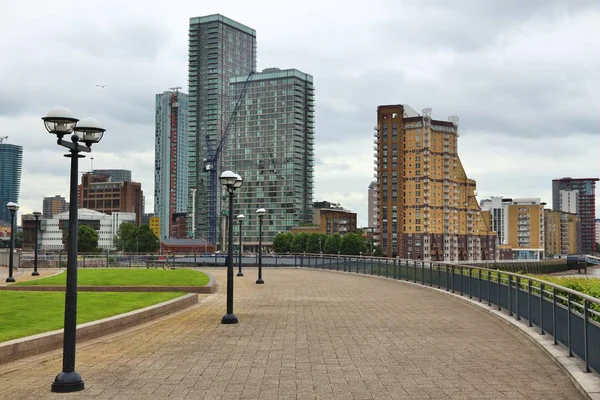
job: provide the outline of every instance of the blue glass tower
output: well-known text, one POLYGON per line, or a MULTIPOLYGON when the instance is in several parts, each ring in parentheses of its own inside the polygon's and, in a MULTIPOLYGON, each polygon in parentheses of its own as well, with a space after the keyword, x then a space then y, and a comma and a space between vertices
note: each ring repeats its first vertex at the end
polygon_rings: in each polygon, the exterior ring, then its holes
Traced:
POLYGON ((22 168, 22 146, 13 145, 0 142, 0 221, 4 221, 10 224, 10 213, 5 206, 9 202, 14 202, 18 204, 22 168))

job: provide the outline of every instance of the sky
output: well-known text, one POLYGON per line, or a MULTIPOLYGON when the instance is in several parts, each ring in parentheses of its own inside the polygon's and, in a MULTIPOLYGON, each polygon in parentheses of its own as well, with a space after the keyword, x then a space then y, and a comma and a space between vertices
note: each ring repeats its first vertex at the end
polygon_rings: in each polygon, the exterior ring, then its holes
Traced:
MULTIPOLYGON (((93 168, 131 168, 134 181, 140 181, 146 197, 146 212, 153 211, 154 120, 155 94, 179 85, 187 92, 188 18, 219 13, 257 30, 258 71, 271 67, 298 69, 314 76, 316 113, 315 200, 337 202, 358 214, 358 224, 367 226, 367 187, 374 178, 374 129, 378 104, 406 104, 418 111, 432 107, 432 119, 445 120, 452 115, 460 116, 458 151, 468 176, 476 180, 478 200, 492 196, 517 197, 539 197, 551 207, 551 180, 563 177, 600 177, 600 2, 596 0, 437 0, 303 1, 301 6, 296 2, 270 1, 184 1, 152 2, 132 0, 76 1, 66 0, 17 2, 0 0, 3 19, 0 29, 0 136, 10 136, 7 142, 24 146, 20 203, 23 214, 42 209, 42 197, 59 194, 68 198, 69 165, 63 150, 45 130, 40 118, 54 105, 68 106, 77 117, 93 116, 107 128, 103 141, 93 147, 93 168)), ((80 160, 80 172, 92 169, 90 157, 80 160)), ((600 188, 597 192, 596 214, 600 218, 600 188)))

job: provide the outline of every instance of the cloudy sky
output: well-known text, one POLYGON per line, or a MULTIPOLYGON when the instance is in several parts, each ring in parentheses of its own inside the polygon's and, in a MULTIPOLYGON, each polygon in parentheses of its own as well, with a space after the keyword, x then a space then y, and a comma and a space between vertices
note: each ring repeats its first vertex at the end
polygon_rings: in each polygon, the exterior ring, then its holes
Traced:
MULTIPOLYGON (((218 12, 257 30, 258 70, 270 67, 296 68, 314 76, 316 95, 316 200, 336 201, 359 214, 359 225, 367 225, 367 186, 373 178, 373 133, 377 105, 404 103, 418 111, 431 106, 434 119, 446 120, 451 114, 460 116, 459 153, 468 175, 477 181, 479 199, 495 195, 510 197, 540 197, 551 205, 551 179, 563 177, 599 177, 600 173, 600 4, 599 0, 441 0, 419 1, 381 0, 359 1, 306 0, 302 2, 258 1, 74 1, 68 0, 12 2, 0 0, 3 17, 0 33, 0 136, 9 136, 9 143, 24 145, 24 158, 20 202, 23 213, 41 209, 43 197, 58 194, 68 197, 69 163, 42 124, 41 117, 54 105, 66 105, 78 116, 94 116, 108 128, 104 140, 93 149, 94 168, 131 168, 134 180, 143 182, 147 212, 153 209, 154 95, 176 85, 187 89, 188 18, 218 12)), ((80 171, 90 170, 90 158, 81 160, 80 171)), ((600 217, 600 192, 596 209, 600 217)))

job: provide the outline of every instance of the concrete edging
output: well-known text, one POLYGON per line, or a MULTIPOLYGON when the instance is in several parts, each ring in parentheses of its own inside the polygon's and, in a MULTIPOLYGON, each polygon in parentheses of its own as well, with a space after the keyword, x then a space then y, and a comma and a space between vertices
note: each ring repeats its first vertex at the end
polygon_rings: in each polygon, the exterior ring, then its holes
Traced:
MULTIPOLYGON (((171 300, 119 315, 83 324, 77 326, 77 342, 89 340, 147 322, 194 305, 198 303, 198 293, 191 293, 171 300)), ((61 347, 63 342, 63 329, 53 331, 0 343, 0 364, 53 350, 61 347)))
POLYGON ((502 320, 512 328, 522 333, 548 355, 563 371, 570 379, 578 390, 586 399, 593 400, 600 400, 600 377, 592 372, 588 373, 584 372, 585 365, 580 359, 574 356, 569 358, 562 345, 554 345, 553 338, 549 335, 541 335, 539 332, 539 327, 529 327, 525 324, 506 314, 502 311, 497 311, 497 305, 493 305, 492 308, 487 306, 487 301, 479 303, 478 299, 470 299, 459 294, 418 283, 373 275, 366 275, 341 271, 314 269, 320 271, 351 274, 368 278, 374 278, 383 279, 410 285, 434 291, 445 295, 449 295, 477 309, 502 320))

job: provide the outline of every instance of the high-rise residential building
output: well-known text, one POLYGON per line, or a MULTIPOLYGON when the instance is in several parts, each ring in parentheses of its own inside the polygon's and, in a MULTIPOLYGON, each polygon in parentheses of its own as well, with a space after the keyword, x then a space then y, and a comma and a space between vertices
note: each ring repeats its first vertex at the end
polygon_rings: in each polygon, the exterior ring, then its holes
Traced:
POLYGON ((46 197, 43 199, 42 216, 43 218, 48 219, 53 217, 53 215, 61 213, 68 211, 68 203, 64 197, 59 195, 56 195, 52 197, 46 197))
POLYGON ((377 213, 378 205, 377 200, 378 202, 377 193, 377 181, 372 181, 368 187, 368 227, 374 228, 377 227, 377 213))
POLYGON ((579 219, 576 214, 546 209, 544 218, 545 222, 545 252, 547 257, 554 256, 562 256, 579 254, 578 243, 579 231, 579 219))
POLYGON ((314 164, 314 92, 312 76, 294 69, 270 68, 253 75, 247 86, 247 77, 243 75, 231 79, 232 97, 236 98, 246 88, 246 95, 241 101, 238 115, 231 133, 226 153, 226 168, 239 172, 244 180, 243 186, 235 192, 240 200, 237 207, 246 217, 244 224, 244 244, 252 246, 258 244, 259 223, 255 211, 259 208, 265 208, 268 214, 264 217, 263 234, 263 243, 270 244, 277 233, 289 231, 293 227, 313 220, 313 209, 312 205, 314 164))
POLYGON ((595 185, 599 178, 574 178, 567 177, 559 179, 552 180, 552 191, 553 199, 552 210, 559 211, 576 213, 580 220, 579 240, 580 250, 583 254, 593 254, 595 250, 596 235, 595 216, 595 185))
POLYGON ((375 140, 376 157, 375 166, 377 182, 379 239, 384 254, 389 257, 442 261, 477 260, 491 260, 496 258, 497 237, 478 205, 475 193, 476 182, 467 177, 457 152, 458 117, 450 117, 448 121, 431 120, 431 109, 423 109, 422 116, 406 105, 384 105, 378 107, 375 140))
POLYGON ((19 197, 21 179, 22 165, 22 156, 23 150, 22 146, 5 143, 3 143, 5 138, 0 138, 0 220, 10 224, 11 218, 10 211, 6 208, 6 204, 10 202, 18 203, 19 197))
POLYGON ((84 173, 82 177, 80 188, 79 207, 88 209, 111 215, 117 213, 135 213, 135 221, 138 226, 142 223, 143 215, 143 210, 142 203, 143 193, 140 182, 111 182, 106 175, 96 175, 89 173, 84 173))
POLYGON ((188 193, 189 189, 188 180, 188 95, 172 89, 156 95, 155 130, 155 162, 154 213, 159 219, 161 225, 160 230, 161 235, 160 239, 176 237, 179 225, 175 223, 174 216, 188 213, 188 193))
POLYGON ((95 169, 91 172, 96 175, 105 175, 109 177, 109 181, 114 182, 132 182, 132 174, 130 170, 120 169, 95 169))
MULTIPOLYGON (((235 101, 229 98, 230 79, 235 76, 247 76, 256 70, 256 34, 255 30, 221 15, 217 15, 190 18, 189 39, 189 117, 188 121, 189 153, 189 188, 197 190, 195 197, 195 204, 191 205, 192 194, 189 194, 190 206, 195 208, 195 223, 190 223, 190 228, 195 227, 194 237, 198 238, 202 237, 211 241, 216 240, 215 225, 218 221, 217 216, 221 209, 221 195, 211 196, 211 185, 219 185, 218 180, 212 183, 207 168, 215 169, 218 177, 227 161, 222 154, 219 161, 213 166, 211 161, 231 119, 231 104, 235 101)), ((221 188, 217 187, 217 193, 221 194, 221 188)))

